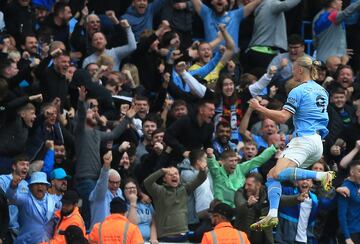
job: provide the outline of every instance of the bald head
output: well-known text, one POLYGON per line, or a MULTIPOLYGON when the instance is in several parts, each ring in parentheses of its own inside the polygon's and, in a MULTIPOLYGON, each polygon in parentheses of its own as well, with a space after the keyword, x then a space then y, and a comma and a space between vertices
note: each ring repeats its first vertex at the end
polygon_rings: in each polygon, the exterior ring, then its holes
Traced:
POLYGON ((327 58, 326 62, 326 66, 327 68, 330 72, 330 73, 334 74, 341 63, 341 61, 340 57, 336 56, 331 56, 327 58))

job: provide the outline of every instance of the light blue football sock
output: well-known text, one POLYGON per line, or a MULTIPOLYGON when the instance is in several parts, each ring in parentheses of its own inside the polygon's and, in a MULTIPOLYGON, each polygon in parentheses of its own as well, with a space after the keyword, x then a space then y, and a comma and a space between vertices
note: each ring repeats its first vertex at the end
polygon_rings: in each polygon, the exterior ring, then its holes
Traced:
POLYGON ((281 184, 280 182, 272 178, 268 178, 266 184, 268 191, 269 209, 270 207, 269 215, 273 217, 277 217, 277 215, 280 199, 282 191, 281 184))
MULTIPOLYGON (((299 168, 294 168, 290 167, 292 168, 287 168, 281 171, 278 175, 277 180, 282 181, 290 180, 291 181, 303 180, 308 179, 321 180, 321 177, 323 177, 323 174, 319 174, 320 172, 312 171, 313 170, 307 170, 299 168)), ((324 173, 325 172, 321 172, 322 173, 324 173)))

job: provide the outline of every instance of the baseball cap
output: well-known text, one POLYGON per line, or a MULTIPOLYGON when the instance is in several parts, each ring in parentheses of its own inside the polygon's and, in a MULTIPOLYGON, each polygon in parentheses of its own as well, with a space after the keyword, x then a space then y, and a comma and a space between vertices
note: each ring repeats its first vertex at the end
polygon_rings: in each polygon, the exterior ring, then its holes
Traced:
POLYGON ((225 219, 231 220, 233 217, 235 213, 233 208, 230 206, 224 203, 219 203, 211 210, 209 210, 209 212, 214 214, 215 213, 219 214, 225 217, 227 218, 225 219))
POLYGON ((73 204, 77 203, 79 200, 79 196, 77 192, 72 190, 69 190, 65 192, 61 200, 62 203, 65 204, 63 203, 73 204))
POLYGON ((52 180, 55 179, 60 180, 67 179, 65 180, 70 179, 71 179, 71 176, 67 175, 64 169, 62 168, 58 168, 51 171, 50 175, 50 179, 52 180))

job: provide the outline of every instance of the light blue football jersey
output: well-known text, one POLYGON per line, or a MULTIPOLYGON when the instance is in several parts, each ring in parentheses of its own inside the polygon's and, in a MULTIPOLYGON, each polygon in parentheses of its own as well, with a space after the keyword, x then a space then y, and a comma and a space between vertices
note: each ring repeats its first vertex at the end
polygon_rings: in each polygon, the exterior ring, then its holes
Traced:
POLYGON ((294 136, 299 136, 312 135, 316 133, 320 134, 323 139, 328 133, 327 125, 329 120, 327 109, 329 101, 328 93, 323 87, 319 85, 315 82, 311 80, 302 84, 291 90, 289 94, 286 102, 283 108, 293 114, 293 122, 295 129, 294 136))

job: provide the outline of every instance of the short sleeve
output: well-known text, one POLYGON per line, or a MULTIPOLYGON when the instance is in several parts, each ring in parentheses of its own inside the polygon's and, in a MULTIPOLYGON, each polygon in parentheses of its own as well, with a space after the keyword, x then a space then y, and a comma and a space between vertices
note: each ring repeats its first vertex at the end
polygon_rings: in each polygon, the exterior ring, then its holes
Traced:
POLYGON ((236 18, 241 22, 241 21, 244 17, 244 9, 245 8, 241 7, 240 8, 233 10, 233 12, 236 18))
POLYGON ((202 3, 201 6, 200 12, 200 16, 204 22, 204 19, 207 19, 209 14, 211 13, 210 7, 209 9, 205 4, 202 3))
POLYGON ((293 114, 295 114, 297 109, 299 106, 301 99, 301 92, 302 90, 297 88, 293 88, 295 89, 292 89, 288 96, 287 100, 282 108, 292 113, 293 114))

